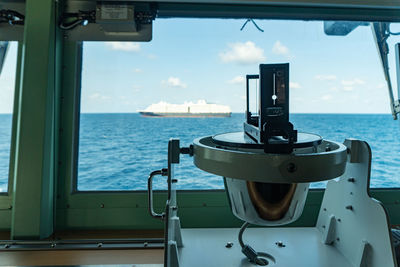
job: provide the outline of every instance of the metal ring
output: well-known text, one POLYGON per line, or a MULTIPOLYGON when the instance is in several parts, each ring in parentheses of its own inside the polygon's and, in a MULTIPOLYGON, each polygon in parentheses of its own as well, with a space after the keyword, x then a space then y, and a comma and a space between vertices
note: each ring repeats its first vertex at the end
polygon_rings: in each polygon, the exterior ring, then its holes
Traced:
POLYGON ((346 148, 343 144, 331 141, 324 140, 321 144, 316 147, 317 152, 309 153, 303 153, 299 152, 290 154, 270 154, 266 153, 262 150, 254 150, 224 147, 218 147, 212 140, 212 136, 194 139, 194 156, 193 161, 196 166, 204 171, 225 177, 253 181, 259 182, 282 183, 307 183, 327 180, 338 177, 344 173, 347 157, 347 152, 346 148))

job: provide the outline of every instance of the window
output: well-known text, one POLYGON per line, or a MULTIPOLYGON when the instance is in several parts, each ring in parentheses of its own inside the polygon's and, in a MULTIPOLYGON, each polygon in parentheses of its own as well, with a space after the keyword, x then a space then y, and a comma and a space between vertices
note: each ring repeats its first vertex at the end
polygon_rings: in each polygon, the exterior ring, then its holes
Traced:
MULTIPOLYGON (((370 27, 359 27, 345 37, 324 35, 322 22, 259 20, 255 21, 265 32, 260 32, 249 22, 242 32, 243 20, 186 19, 157 19, 154 24, 153 40, 148 43, 116 42, 85 42, 83 48, 80 131, 77 182, 77 190, 146 190, 146 177, 153 170, 166 167, 167 143, 170 137, 181 138, 181 145, 189 145, 194 138, 230 131, 241 131, 244 119, 245 99, 245 74, 258 74, 258 64, 290 62, 290 98, 291 120, 298 131, 317 133, 327 139, 341 142, 350 137, 366 140, 371 145, 373 153, 372 187, 400 187, 400 180, 398 176, 400 144, 398 124, 392 120, 386 86, 370 27), (232 117, 216 118, 144 117, 137 112, 153 104, 181 104, 201 100, 231 107, 232 117)), ((198 170, 184 154, 177 173, 179 189, 223 189, 222 178, 198 170)), ((392 77, 396 77, 393 51, 390 55, 392 77)), ((390 37, 390 51, 399 37, 390 37)), ((322 187, 325 183, 315 183, 312 187, 322 187)), ((392 31, 396 30, 397 25, 392 25, 392 31)))
POLYGON ((17 42, 10 42, 9 45, 8 50, 1 74, 0 75, 0 192, 7 192, 8 184, 10 154, 11 132, 12 120, 13 104, 15 83, 17 52, 17 42))

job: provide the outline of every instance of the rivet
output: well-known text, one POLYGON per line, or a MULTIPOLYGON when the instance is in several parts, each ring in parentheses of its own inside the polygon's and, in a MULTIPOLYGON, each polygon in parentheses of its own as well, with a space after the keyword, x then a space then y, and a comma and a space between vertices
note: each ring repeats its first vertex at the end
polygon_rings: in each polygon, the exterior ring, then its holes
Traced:
POLYGON ((98 248, 101 248, 103 245, 103 243, 99 242, 97 245, 98 248))
POLYGON ((338 218, 338 222, 341 222, 341 220, 342 219, 338 218))
POLYGON ((279 241, 275 243, 278 247, 285 247, 285 246, 282 241, 279 241))
POLYGON ((296 165, 293 163, 289 163, 287 166, 287 171, 290 173, 292 173, 296 171, 297 169, 296 165))
POLYGON ((5 244, 4 247, 6 249, 10 248, 10 245, 9 244, 5 244))
POLYGON ((353 183, 355 182, 355 178, 348 178, 347 181, 353 183))
POLYGON ((340 240, 339 236, 338 238, 335 239, 339 242, 340 240))
POLYGON ((148 242, 144 242, 143 246, 146 247, 148 247, 148 242))
POLYGON ((56 243, 52 243, 51 246, 51 248, 55 248, 56 247, 56 243))
POLYGON ((105 206, 102 202, 100 205, 100 208, 104 208, 105 206))
POLYGON ((173 211, 177 210, 177 206, 172 206, 172 210, 175 210, 173 211))
POLYGON ((347 205, 349 206, 344 207, 349 210, 353 210, 353 209, 352 205, 347 205))
POLYGON ((233 247, 233 243, 231 242, 227 242, 225 246, 226 248, 230 248, 233 247))

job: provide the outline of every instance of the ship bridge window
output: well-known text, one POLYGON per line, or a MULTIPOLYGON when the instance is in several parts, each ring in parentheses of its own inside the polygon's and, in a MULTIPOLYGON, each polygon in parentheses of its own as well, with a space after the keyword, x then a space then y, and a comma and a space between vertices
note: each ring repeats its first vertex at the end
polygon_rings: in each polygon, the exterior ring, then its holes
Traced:
POLYGON ((11 136, 11 132, 13 108, 13 104, 16 72, 17 52, 17 42, 0 42, 0 61, 2 61, 2 67, 0 67, 0 193, 8 192, 8 184, 10 157, 11 136))
MULTIPOLYGON (((323 22, 313 21, 255 20, 262 32, 250 22, 241 30, 245 20, 189 19, 157 19, 154 23, 153 41, 146 43, 124 42, 83 42, 79 144, 76 189, 81 191, 100 190, 146 190, 147 176, 151 171, 165 167, 167 163, 167 143, 170 137, 180 138, 182 145, 188 146, 194 138, 218 133, 242 130, 245 106, 245 74, 257 74, 259 63, 290 63, 290 119, 298 131, 317 133, 327 139, 343 142, 345 138, 357 138, 368 141, 373 150, 372 187, 399 187, 400 146, 399 127, 390 114, 389 101, 385 81, 370 26, 360 26, 346 36, 329 36, 324 33, 323 22)), ((188 156, 184 155, 176 172, 179 181, 178 188, 187 190, 210 189, 223 189, 222 178, 208 174, 197 169, 188 156)), ((396 77, 393 51, 390 55, 391 75, 396 77)), ((393 36, 388 39, 391 51, 400 38, 393 36)), ((391 31, 400 31, 400 25, 392 24, 391 31)), ((154 186, 161 190, 166 183, 161 182, 154 186)), ((316 183, 313 188, 323 187, 324 183, 316 183)))

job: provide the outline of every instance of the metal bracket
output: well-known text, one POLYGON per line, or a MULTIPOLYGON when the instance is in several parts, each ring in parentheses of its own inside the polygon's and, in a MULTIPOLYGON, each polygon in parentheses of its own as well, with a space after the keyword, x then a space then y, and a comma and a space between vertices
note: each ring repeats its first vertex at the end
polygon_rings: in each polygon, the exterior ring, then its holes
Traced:
POLYGON ((396 100, 395 102, 394 100, 393 109, 396 114, 400 114, 400 100, 396 100))

